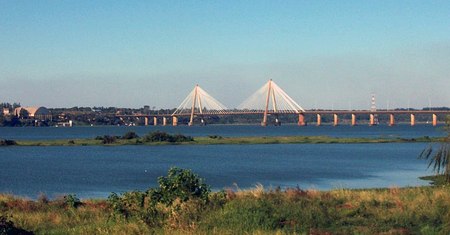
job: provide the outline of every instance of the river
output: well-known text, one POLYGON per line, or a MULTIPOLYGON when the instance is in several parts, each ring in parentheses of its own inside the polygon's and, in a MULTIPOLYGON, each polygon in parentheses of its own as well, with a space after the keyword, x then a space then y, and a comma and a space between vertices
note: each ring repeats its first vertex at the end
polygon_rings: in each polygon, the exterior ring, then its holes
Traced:
MULTIPOLYGON (((285 187, 325 190, 337 188, 353 188, 398 187, 423 185, 428 184, 417 177, 430 174, 425 161, 416 159, 427 143, 390 143, 388 144, 321 144, 247 145, 163 146, 119 146, 115 147, 95 146, 51 147, 0 147, 0 192, 36 198, 40 192, 52 197, 69 193, 75 194, 81 198, 105 198, 112 192, 120 193, 132 190, 144 190, 157 185, 157 176, 166 175, 168 169, 173 166, 191 169, 205 179, 208 184, 215 190, 230 188, 237 190, 253 187, 257 184, 262 184, 266 188, 285 187)), ((369 137, 386 136, 411 138, 425 136, 440 136, 444 133, 428 126, 369 127, 365 126, 355 127, 342 126, 304 127, 290 126, 265 128, 257 126, 208 126, 204 127, 135 127, 128 128, 116 127, 42 128, 0 128, 0 138, 21 139, 36 139, 81 138, 107 134, 121 135, 128 131, 135 131, 141 135, 157 129, 174 133, 180 133, 194 136, 209 135, 236 136, 291 135, 325 135, 341 137, 369 137)))

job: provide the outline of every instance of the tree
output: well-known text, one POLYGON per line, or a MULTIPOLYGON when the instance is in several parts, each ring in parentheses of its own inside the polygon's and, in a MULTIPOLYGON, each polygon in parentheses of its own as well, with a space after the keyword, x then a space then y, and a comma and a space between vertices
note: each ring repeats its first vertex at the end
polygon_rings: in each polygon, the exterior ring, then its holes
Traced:
POLYGON ((446 120, 446 124, 445 129, 447 133, 447 136, 443 138, 443 140, 439 143, 439 147, 435 148, 435 146, 431 145, 424 149, 420 155, 419 158, 423 159, 427 159, 429 161, 428 168, 433 167, 433 171, 438 175, 443 174, 445 177, 446 182, 450 183, 450 116, 448 116, 446 120))
POLYGON ((204 202, 208 202, 208 196, 210 192, 210 186, 204 183, 204 180, 190 170, 173 167, 169 169, 167 177, 162 176, 158 178, 159 188, 157 189, 150 189, 149 193, 154 201, 161 202, 167 205, 171 205, 176 199, 178 199, 183 202, 185 202, 191 199, 199 199, 204 202))

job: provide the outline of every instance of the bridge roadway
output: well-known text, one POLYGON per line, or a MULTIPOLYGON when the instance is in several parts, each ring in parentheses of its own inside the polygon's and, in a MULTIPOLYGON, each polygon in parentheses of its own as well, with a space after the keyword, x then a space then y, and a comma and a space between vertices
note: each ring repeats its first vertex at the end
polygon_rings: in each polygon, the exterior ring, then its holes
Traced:
MULTIPOLYGON (((364 110, 307 110, 303 112, 287 111, 273 112, 275 111, 269 111, 266 113, 272 115, 281 114, 294 114, 299 116, 298 125, 302 126, 306 124, 304 120, 305 115, 317 115, 317 125, 321 125, 322 121, 322 115, 333 115, 333 125, 339 125, 339 115, 351 115, 351 125, 356 125, 356 115, 369 115, 369 125, 375 125, 377 121, 377 115, 389 115, 389 125, 395 125, 395 115, 399 115, 403 114, 410 115, 410 120, 411 126, 415 126, 415 115, 432 115, 432 126, 437 126, 437 114, 450 115, 450 110, 380 110, 376 111, 364 110)), ((163 125, 167 125, 167 118, 172 117, 172 125, 178 125, 178 117, 183 116, 191 116, 191 113, 183 113, 174 115, 170 114, 117 114, 114 116, 121 118, 127 117, 144 118, 145 120, 145 125, 149 125, 149 118, 153 118, 153 125, 158 125, 158 118, 163 118, 163 125)), ((240 115, 252 115, 265 114, 264 110, 232 110, 228 111, 218 111, 198 113, 193 114, 196 116, 217 116, 240 115)), ((262 123, 262 125, 267 125, 267 123, 262 123)), ((189 123, 189 125, 193 125, 193 123, 189 123)))

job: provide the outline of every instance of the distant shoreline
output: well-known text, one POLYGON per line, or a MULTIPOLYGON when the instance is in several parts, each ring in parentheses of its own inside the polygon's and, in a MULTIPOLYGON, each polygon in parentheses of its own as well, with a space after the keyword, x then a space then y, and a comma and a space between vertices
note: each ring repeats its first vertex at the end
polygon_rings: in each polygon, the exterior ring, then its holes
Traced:
POLYGON ((417 143, 415 142, 428 143, 437 142, 441 141, 442 137, 427 137, 427 136, 416 138, 355 138, 341 137, 319 136, 264 136, 242 137, 202 136, 204 137, 194 137, 192 141, 175 142, 163 141, 146 142, 141 139, 143 138, 123 139, 118 139, 111 143, 103 143, 102 140, 94 139, 69 139, 47 140, 17 140, 15 146, 19 147, 24 146, 108 146, 142 145, 147 146, 172 145, 242 145, 265 144, 356 144, 379 143, 417 143))

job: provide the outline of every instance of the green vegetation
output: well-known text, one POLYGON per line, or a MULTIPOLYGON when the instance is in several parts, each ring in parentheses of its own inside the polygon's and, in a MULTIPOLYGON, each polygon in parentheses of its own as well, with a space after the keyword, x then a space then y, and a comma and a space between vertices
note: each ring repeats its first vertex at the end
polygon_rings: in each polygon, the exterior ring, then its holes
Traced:
POLYGON ((147 134, 143 139, 144 144, 145 143, 166 142, 172 143, 189 142, 194 141, 194 139, 193 138, 189 136, 185 136, 180 134, 175 135, 171 135, 167 133, 158 131, 147 134))
POLYGON ((5 140, 0 140, 0 146, 8 146, 17 145, 16 141, 12 140, 11 140, 3 139, 5 140))
POLYGON ((37 201, 26 200, 9 195, 0 195, 0 229, 18 229, 22 231, 32 231, 38 234, 121 234, 125 233, 138 234, 165 233, 176 234, 304 234, 450 234, 450 186, 356 190, 339 189, 323 192, 312 190, 302 190, 298 188, 264 190, 263 186, 257 186, 253 189, 242 191, 229 190, 211 193, 204 181, 189 170, 171 168, 166 177, 159 177, 159 188, 151 188, 144 192, 137 191, 129 192, 119 195, 112 193, 107 200, 87 200, 81 201, 73 195, 50 200, 41 195, 37 201))
POLYGON ((419 158, 425 159, 429 160, 428 169, 432 166, 434 171, 435 171, 436 175, 440 175, 440 174, 444 176, 447 183, 450 183, 450 117, 447 117, 446 124, 447 137, 444 138, 439 141, 439 146, 436 150, 434 145, 430 145, 420 154, 419 158))
POLYGON ((399 143, 422 142, 442 142, 444 138, 431 137, 426 136, 418 138, 344 138, 324 136, 276 136, 266 137, 262 136, 258 137, 225 137, 214 135, 203 137, 197 137, 185 136, 180 134, 172 135, 164 132, 156 131, 140 137, 134 132, 129 132, 121 136, 99 136, 94 139, 51 140, 21 140, 15 141, 18 146, 81 146, 104 145, 110 146, 131 145, 171 145, 175 144, 192 145, 203 145, 226 144, 230 145, 241 144, 331 144, 335 143, 339 144, 362 143, 399 143))

